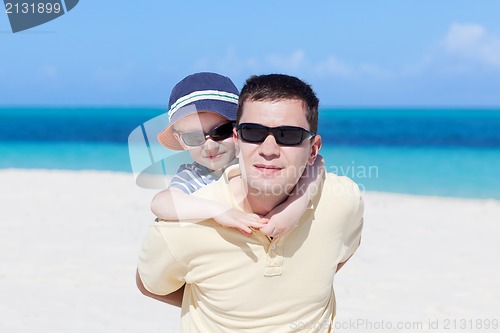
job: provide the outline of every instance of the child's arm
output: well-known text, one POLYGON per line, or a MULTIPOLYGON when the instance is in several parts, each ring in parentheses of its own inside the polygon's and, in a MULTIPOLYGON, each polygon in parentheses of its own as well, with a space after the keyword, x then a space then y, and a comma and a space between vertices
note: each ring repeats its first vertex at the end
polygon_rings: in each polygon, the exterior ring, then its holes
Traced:
POLYGON ((276 207, 266 216, 269 220, 267 224, 259 230, 264 234, 271 237, 280 237, 295 227, 308 206, 310 201, 317 192, 325 173, 323 157, 318 156, 312 166, 308 165, 304 173, 293 191, 285 202, 276 207))
POLYGON ((151 210, 160 220, 171 221, 188 220, 196 223, 197 222, 211 218, 223 226, 236 228, 246 235, 250 235, 252 231, 249 227, 259 229, 268 221, 257 216, 259 215, 246 213, 227 206, 218 202, 204 199, 189 195, 176 188, 171 188, 162 191, 155 195, 151 204, 151 210))

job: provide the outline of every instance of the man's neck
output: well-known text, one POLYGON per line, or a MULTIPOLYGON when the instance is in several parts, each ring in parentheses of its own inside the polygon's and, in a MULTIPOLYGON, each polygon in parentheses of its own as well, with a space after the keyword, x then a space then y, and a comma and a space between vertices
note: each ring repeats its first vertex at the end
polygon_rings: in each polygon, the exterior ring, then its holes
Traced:
POLYGON ((240 204, 244 211, 254 213, 263 216, 267 215, 270 211, 279 205, 289 197, 285 194, 279 196, 273 195, 267 195, 260 193, 257 194, 247 193, 244 184, 240 175, 236 176, 238 177, 233 177, 230 181, 230 185, 231 191, 236 201, 240 204))
POLYGON ((268 214, 269 212, 282 203, 287 200, 287 196, 265 195, 261 194, 257 195, 253 195, 249 193, 246 197, 244 203, 243 207, 245 211, 252 212, 259 215, 264 216, 268 214))

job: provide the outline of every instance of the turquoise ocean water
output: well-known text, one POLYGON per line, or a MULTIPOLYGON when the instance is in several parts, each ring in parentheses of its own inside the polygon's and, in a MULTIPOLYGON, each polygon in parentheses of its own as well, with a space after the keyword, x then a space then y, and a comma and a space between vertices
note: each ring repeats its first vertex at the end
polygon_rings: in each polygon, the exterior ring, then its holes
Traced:
MULTIPOLYGON (((500 199, 500 109, 492 109, 370 108, 352 109, 321 109, 319 131, 323 139, 322 153, 329 171, 351 177, 366 190, 429 195, 500 199)), ((155 133, 165 124, 164 110, 159 108, 9 108, 0 108, 0 168, 91 170, 104 170, 125 172, 140 171, 162 158, 170 163, 168 172, 174 171, 181 158, 168 152, 154 142, 155 133), (133 148, 129 151, 129 134, 133 148)))

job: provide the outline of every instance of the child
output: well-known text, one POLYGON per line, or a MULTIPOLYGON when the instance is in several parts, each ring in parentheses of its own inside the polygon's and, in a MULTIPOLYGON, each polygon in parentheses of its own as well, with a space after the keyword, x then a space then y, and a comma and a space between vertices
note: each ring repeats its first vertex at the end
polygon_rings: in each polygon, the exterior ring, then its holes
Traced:
POLYGON ((288 200, 269 213, 266 217, 262 218, 255 214, 246 213, 219 203, 191 196, 189 194, 214 181, 218 180, 227 167, 237 162, 235 147, 233 140, 233 128, 236 117, 238 101, 238 90, 229 78, 213 73, 196 73, 185 78, 174 87, 171 93, 169 103, 169 125, 158 136, 159 142, 165 147, 175 150, 187 150, 195 162, 181 165, 177 173, 172 179, 169 188, 154 196, 151 206, 152 212, 161 220, 200 220, 212 218, 221 225, 236 228, 246 235, 251 235, 252 229, 260 229, 262 233, 270 237, 279 237, 294 227, 308 204, 311 196, 310 184, 317 182, 323 169, 320 159, 310 169, 318 171, 316 176, 303 176, 296 191, 291 194, 288 200))

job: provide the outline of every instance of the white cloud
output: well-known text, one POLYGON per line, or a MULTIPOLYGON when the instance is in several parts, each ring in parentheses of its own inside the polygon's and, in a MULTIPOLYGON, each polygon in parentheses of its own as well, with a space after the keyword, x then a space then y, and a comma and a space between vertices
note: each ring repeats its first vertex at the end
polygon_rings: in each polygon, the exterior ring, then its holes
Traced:
POLYGON ((316 66, 315 70, 317 74, 322 75, 341 77, 348 77, 353 74, 353 70, 347 65, 337 59, 334 55, 330 55, 323 61, 319 62, 316 66))
POLYGON ((408 64, 402 67, 400 73, 402 77, 412 77, 420 75, 429 69, 435 61, 435 57, 436 56, 431 53, 426 53, 428 54, 424 54, 420 60, 414 63, 408 64))
POLYGON ((388 78, 392 76, 390 72, 377 65, 363 63, 358 65, 350 65, 340 60, 334 55, 329 55, 324 59, 314 63, 310 61, 302 50, 295 50, 292 54, 285 56, 272 55, 267 58, 266 65, 274 69, 280 70, 285 72, 294 73, 300 72, 302 75, 310 77, 312 76, 344 78, 361 78, 365 77, 388 78))
POLYGON ((485 35, 485 30, 482 26, 475 24, 452 24, 446 36, 444 41, 446 46, 451 50, 462 50, 474 44, 479 40, 485 35))
POLYGON ((443 40, 443 44, 447 52, 469 59, 477 61, 485 65, 500 68, 500 37, 488 32, 483 26, 476 24, 452 24, 447 34, 443 40))
POLYGON ((215 59, 207 57, 196 60, 193 65, 193 69, 196 71, 202 71, 211 70, 219 72, 229 76, 238 75, 242 73, 250 71, 255 73, 260 71, 261 63, 257 58, 243 58, 238 55, 233 47, 229 47, 223 56, 215 59))
POLYGON ((377 80, 395 80, 403 78, 421 77, 433 73, 439 73, 446 76, 451 73, 456 74, 462 74, 476 69, 473 64, 479 64, 492 68, 500 68, 500 36, 493 34, 479 24, 460 24, 456 23, 451 25, 446 33, 440 40, 438 44, 432 45, 413 63, 406 64, 398 68, 394 67, 387 68, 367 59, 359 63, 348 63, 334 54, 326 54, 313 60, 301 49, 294 50, 287 54, 274 53, 266 55, 249 55, 242 56, 236 52, 235 48, 231 47, 220 57, 207 57, 198 59, 192 67, 196 70, 214 70, 225 74, 231 77, 246 77, 252 74, 275 72, 280 72, 312 78, 329 78, 362 80, 366 79, 377 80))
POLYGON ((243 74, 256 74, 264 72, 281 72, 294 73, 306 71, 308 67, 305 54, 302 50, 294 50, 290 55, 272 54, 261 57, 242 57, 238 55, 234 48, 230 47, 223 56, 215 59, 207 57, 196 60, 193 65, 193 70, 214 70, 229 76, 233 76, 243 74))
POLYGON ((366 76, 383 79, 387 79, 392 77, 393 76, 391 72, 385 69, 384 69, 377 65, 367 64, 361 64, 359 67, 359 71, 361 76, 366 76))
POLYGON ((291 72, 299 70, 305 67, 306 63, 305 54, 302 50, 296 50, 291 54, 286 56, 278 55, 271 55, 267 56, 266 63, 267 65, 277 69, 281 71, 287 72, 291 72))
POLYGON ((118 64, 115 66, 102 67, 94 69, 91 75, 91 78, 95 85, 106 91, 110 91, 114 92, 123 90, 130 87, 135 80, 134 78, 137 72, 137 66, 133 63, 126 63, 122 64, 118 64))
POLYGON ((453 23, 449 28, 445 35, 441 38, 438 44, 430 48, 417 62, 404 66, 400 72, 401 77, 410 77, 421 76, 438 73, 445 76, 452 75, 462 75, 473 71, 476 72, 478 64, 485 66, 490 69, 500 69, 500 37, 488 31, 482 25, 476 24, 463 24, 453 23))
POLYGON ((353 65, 345 63, 333 54, 328 55, 324 58, 317 61, 312 61, 308 58, 303 50, 299 49, 295 50, 288 54, 271 54, 260 57, 240 57, 233 48, 229 48, 223 56, 217 59, 208 57, 200 58, 193 64, 193 70, 214 70, 229 76, 230 77, 238 76, 242 74, 247 75, 271 72, 276 72, 287 73, 304 77, 324 77, 347 79, 361 79, 365 78, 388 79, 394 76, 392 72, 375 64, 362 63, 353 65))

